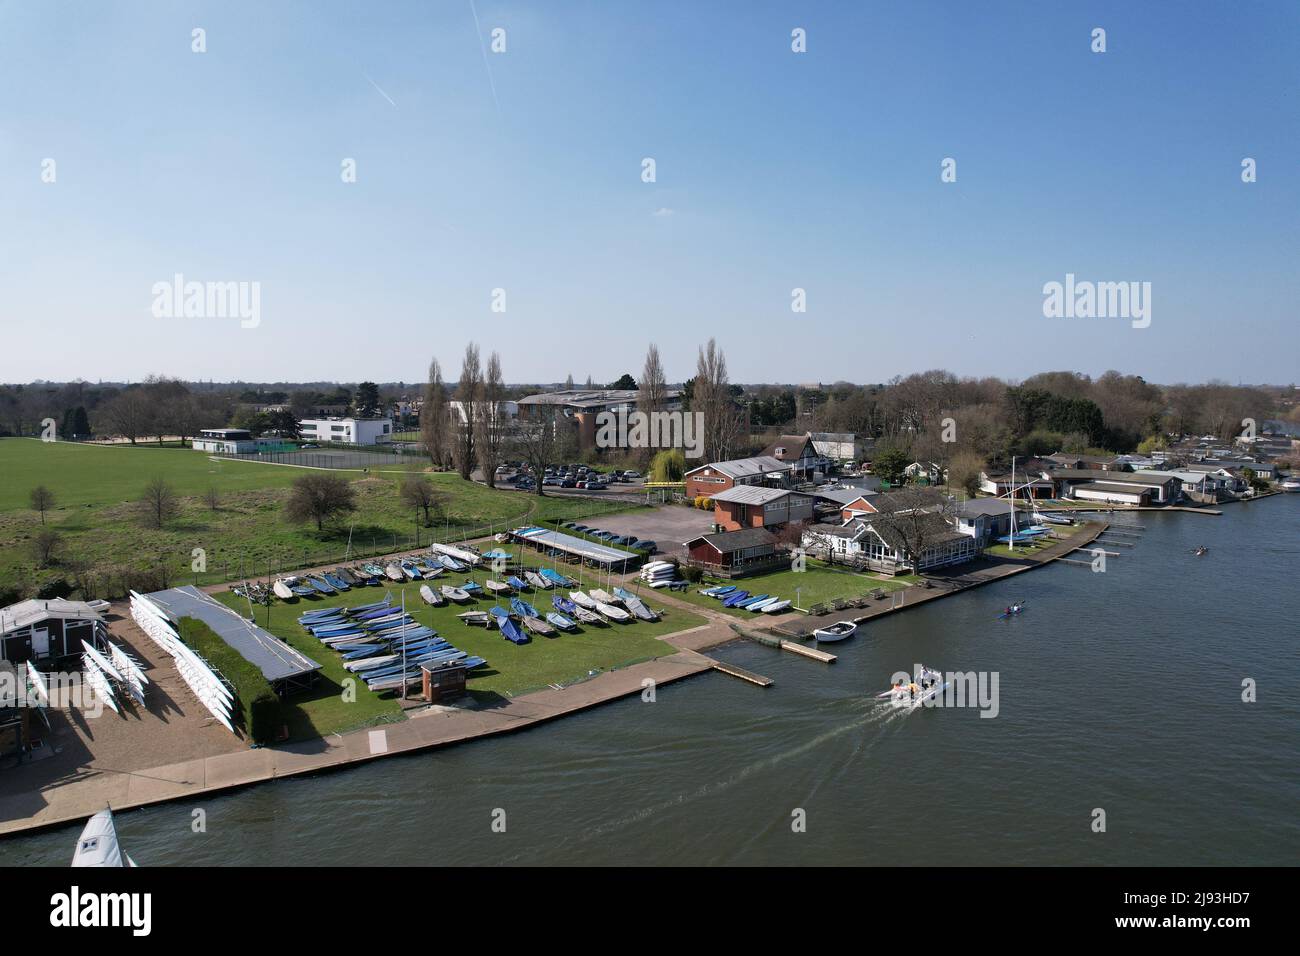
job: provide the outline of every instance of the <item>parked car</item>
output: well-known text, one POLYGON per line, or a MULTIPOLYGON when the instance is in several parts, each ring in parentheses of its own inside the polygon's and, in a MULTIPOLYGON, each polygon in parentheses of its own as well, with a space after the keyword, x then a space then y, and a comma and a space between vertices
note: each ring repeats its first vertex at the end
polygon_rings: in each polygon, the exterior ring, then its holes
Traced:
POLYGON ((321 447, 316 443, 304 443, 299 446, 301 450, 302 449, 315 449, 321 447))
POLYGON ((609 531, 599 530, 591 533, 592 537, 607 541, 615 537, 614 533, 609 531))
POLYGON ((568 526, 573 530, 580 533, 589 533, 592 529, 585 525, 575 523, 568 526))
POLYGON ((609 487, 604 481, 589 481, 585 483, 587 490, 605 490, 609 487))
POLYGON ((564 478, 561 482, 561 486, 565 488, 577 488, 577 482, 572 478, 564 478))
POLYGON ((631 470, 626 470, 622 473, 624 478, 631 479, 636 479, 641 477, 637 471, 631 470))
POLYGON ((650 553, 657 552, 657 543, 652 540, 645 540, 639 539, 631 542, 630 547, 634 550, 644 550, 650 553))
POLYGON ((543 486, 563 486, 563 480, 557 477, 550 476, 543 479, 543 486))
POLYGON ((609 539, 610 544, 622 546, 631 545, 636 540, 634 535, 622 535, 609 539))

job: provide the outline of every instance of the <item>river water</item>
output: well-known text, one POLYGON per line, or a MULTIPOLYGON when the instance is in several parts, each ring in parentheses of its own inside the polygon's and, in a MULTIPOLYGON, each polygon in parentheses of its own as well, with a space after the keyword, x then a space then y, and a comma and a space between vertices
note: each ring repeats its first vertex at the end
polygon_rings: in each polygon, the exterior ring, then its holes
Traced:
MULTIPOLYGON (((1146 531, 1101 573, 1059 564, 883 619, 835 649, 841 659, 830 666, 745 642, 717 650, 716 656, 775 678, 766 690, 714 673, 659 689, 656 701, 624 700, 521 733, 305 779, 278 781, 224 796, 118 814, 121 842, 141 865, 556 864, 1295 864, 1300 857, 1300 700, 1300 588, 1300 495, 1223 506, 1224 517, 1151 513, 1116 516, 1117 526, 1140 524, 1146 531), (894 674, 919 662, 946 671, 997 672, 997 717, 982 718, 977 707, 901 711, 869 700, 894 674), (1019 619, 997 620, 1001 607, 1020 598, 1029 603, 1019 619), (1257 681, 1257 703, 1242 702, 1242 681, 1257 681), (195 807, 206 811, 206 833, 191 832, 195 807), (1105 832, 1093 830, 1095 810, 1105 812, 1105 832), (1188 552, 1202 542, 1212 550, 1200 559, 1188 552)), ((79 826, 0 842, 0 864, 68 864, 79 826)))

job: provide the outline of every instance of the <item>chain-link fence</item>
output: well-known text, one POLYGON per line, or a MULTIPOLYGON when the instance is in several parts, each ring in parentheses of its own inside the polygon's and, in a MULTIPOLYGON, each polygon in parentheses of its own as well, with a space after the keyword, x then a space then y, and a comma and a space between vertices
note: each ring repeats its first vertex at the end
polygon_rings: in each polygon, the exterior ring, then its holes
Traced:
POLYGON ((366 446, 340 444, 324 444, 316 449, 294 448, 290 450, 264 451, 253 453, 211 453, 213 457, 324 469, 404 468, 429 464, 422 445, 402 443, 366 446))

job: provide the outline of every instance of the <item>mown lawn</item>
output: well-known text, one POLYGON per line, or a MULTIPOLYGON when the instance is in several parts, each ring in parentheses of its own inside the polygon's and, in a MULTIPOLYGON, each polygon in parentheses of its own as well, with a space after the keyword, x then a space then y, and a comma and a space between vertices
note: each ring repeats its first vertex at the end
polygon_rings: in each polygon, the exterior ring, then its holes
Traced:
MULTIPOLYGON (((393 694, 375 695, 358 683, 357 704, 343 704, 340 695, 341 680, 349 676, 336 653, 322 645, 296 622, 304 611, 336 606, 351 606, 381 601, 387 592, 398 605, 405 593, 406 608, 418 622, 428 625, 460 650, 486 658, 488 664, 470 673, 469 690, 485 699, 514 696, 556 683, 567 684, 599 671, 673 653, 674 648, 655 638, 706 623, 700 616, 671 607, 660 621, 586 627, 551 638, 533 636, 532 642, 519 647, 504 639, 498 630, 465 625, 456 615, 467 610, 486 610, 500 601, 491 595, 464 605, 429 607, 419 597, 419 582, 355 588, 340 595, 290 602, 274 601, 270 611, 270 624, 266 626, 267 608, 254 606, 259 624, 324 665, 328 692, 302 706, 317 727, 342 722, 359 727, 377 715, 397 713, 393 694)), ((470 575, 446 573, 433 583, 459 584, 471 579, 481 585, 490 574, 478 570, 470 575)), ((524 598, 542 613, 552 610, 550 592, 526 592, 524 598)), ((247 615, 247 602, 225 591, 217 598, 247 615)))
POLYGON ((356 494, 358 511, 318 533, 314 526, 291 525, 283 516, 290 483, 311 469, 219 459, 189 449, 47 443, 23 439, 5 439, 0 444, 0 585, 18 583, 26 594, 53 578, 71 578, 74 561, 97 571, 99 580, 119 577, 121 568, 166 567, 170 583, 212 583, 341 560, 350 543, 353 554, 395 551, 428 543, 432 535, 444 540, 475 531, 499 531, 526 521, 582 517, 635 507, 623 503, 537 496, 511 490, 489 489, 446 472, 426 475, 445 496, 432 528, 417 527, 414 515, 399 502, 399 487, 409 470, 333 471, 349 480, 356 494), (180 496, 181 513, 162 530, 146 529, 137 519, 137 502, 147 481, 162 476, 180 496), (64 538, 54 566, 38 570, 31 552, 32 539, 41 528, 40 516, 28 506, 30 490, 40 483, 50 488, 56 501, 45 522, 64 538), (211 487, 221 494, 217 509, 210 508, 204 497, 211 487), (204 570, 194 570, 198 548, 204 570))
POLYGON ((685 592, 674 592, 673 596, 701 606, 710 607, 735 616, 752 620, 763 616, 757 612, 722 607, 720 600, 698 593, 700 589, 719 584, 733 584, 753 595, 765 594, 795 601, 798 607, 806 609, 815 604, 827 603, 835 599, 856 599, 876 588, 889 592, 906 588, 917 580, 913 575, 882 579, 809 560, 804 571, 798 572, 789 569, 732 581, 709 578, 697 585, 693 585, 685 592))

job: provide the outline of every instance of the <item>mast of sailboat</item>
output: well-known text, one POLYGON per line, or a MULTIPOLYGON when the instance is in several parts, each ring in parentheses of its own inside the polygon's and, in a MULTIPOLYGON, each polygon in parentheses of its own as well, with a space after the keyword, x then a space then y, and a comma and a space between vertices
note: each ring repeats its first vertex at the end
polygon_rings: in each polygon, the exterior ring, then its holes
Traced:
POLYGON ((1010 502, 1011 506, 1010 519, 1009 551, 1014 552, 1015 536, 1016 532, 1015 503, 1016 486, 1015 477, 1015 457, 1013 454, 1012 459, 1010 490, 1010 502))

